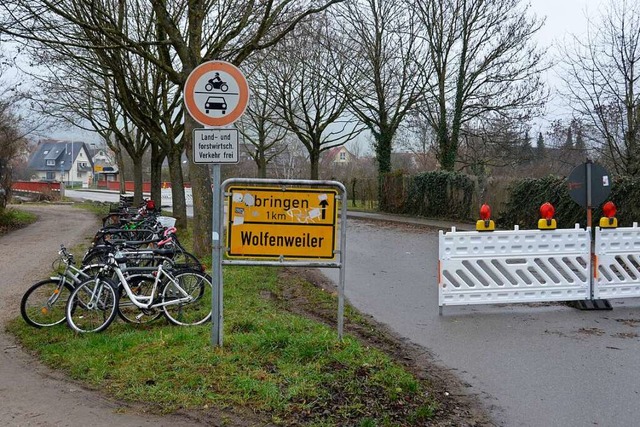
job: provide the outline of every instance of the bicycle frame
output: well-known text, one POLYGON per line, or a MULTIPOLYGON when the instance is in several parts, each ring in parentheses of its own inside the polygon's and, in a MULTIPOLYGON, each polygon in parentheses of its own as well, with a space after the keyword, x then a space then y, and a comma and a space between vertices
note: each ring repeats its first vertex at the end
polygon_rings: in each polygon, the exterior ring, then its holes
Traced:
MULTIPOLYGON (((114 261, 112 266, 119 280, 120 284, 124 289, 132 303, 139 308, 144 309, 156 308, 168 305, 174 305, 192 301, 192 297, 182 288, 174 278, 165 271, 161 263, 154 271, 155 274, 137 275, 149 278, 154 278, 154 283, 150 295, 139 296, 134 294, 130 286, 128 281, 119 265, 114 261), (180 293, 183 297, 167 302, 160 302, 154 303, 154 299, 158 296, 156 293, 160 290, 161 281, 163 277, 170 281, 180 293)), ((134 268, 127 270, 136 270, 134 268)))
MULTIPOLYGON (((51 276, 50 279, 58 281, 58 285, 56 290, 47 301, 47 305, 51 306, 56 303, 59 297, 61 289, 67 284, 74 288, 83 281, 90 278, 84 271, 74 266, 71 262, 72 257, 65 250, 61 250, 59 253, 63 262, 64 262, 65 266, 64 272, 58 276, 51 276)), ((85 267, 92 267, 91 265, 85 267)))

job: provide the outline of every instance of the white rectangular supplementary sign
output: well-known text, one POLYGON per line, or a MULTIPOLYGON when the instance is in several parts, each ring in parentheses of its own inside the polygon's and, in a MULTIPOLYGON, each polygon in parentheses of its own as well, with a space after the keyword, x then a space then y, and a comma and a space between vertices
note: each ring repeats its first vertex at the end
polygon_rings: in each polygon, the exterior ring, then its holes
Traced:
POLYGON ((193 134, 193 160, 195 164, 238 163, 239 159, 238 150, 238 129, 214 129, 206 128, 204 129, 194 129, 193 134))

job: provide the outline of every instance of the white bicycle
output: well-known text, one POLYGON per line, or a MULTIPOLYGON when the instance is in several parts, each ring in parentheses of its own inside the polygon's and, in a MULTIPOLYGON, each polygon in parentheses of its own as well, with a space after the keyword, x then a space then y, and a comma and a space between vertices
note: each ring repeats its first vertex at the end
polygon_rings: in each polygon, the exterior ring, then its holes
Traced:
POLYGON ((163 314, 172 324, 186 326, 202 324, 210 319, 212 284, 208 275, 193 269, 174 269, 170 261, 166 261, 151 270, 146 269, 137 274, 126 267, 127 257, 136 253, 119 252, 110 255, 108 260, 96 277, 84 281, 75 288, 66 304, 66 317, 68 325, 74 330, 81 333, 100 332, 106 329, 118 314, 132 322, 141 323, 143 317, 157 318, 163 314), (120 297, 127 298, 120 303, 120 297))

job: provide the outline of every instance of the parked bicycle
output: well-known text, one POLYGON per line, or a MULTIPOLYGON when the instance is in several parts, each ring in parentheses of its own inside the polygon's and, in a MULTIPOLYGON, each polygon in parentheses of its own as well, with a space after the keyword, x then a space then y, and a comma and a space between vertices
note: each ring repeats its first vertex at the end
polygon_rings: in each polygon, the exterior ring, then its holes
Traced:
POLYGON ((66 307, 66 316, 68 325, 77 332, 83 333, 103 331, 112 323, 118 313, 123 318, 138 323, 144 318, 154 319, 163 314, 171 323, 182 326, 203 324, 211 317, 211 300, 212 284, 210 278, 202 272, 190 269, 175 269, 170 260, 165 260, 149 272, 148 268, 138 270, 127 268, 128 257, 135 256, 130 253, 119 251, 114 254, 109 254, 109 259, 96 276, 79 284, 68 299, 66 307), (126 294, 127 302, 120 305, 120 300, 126 294), (138 314, 133 315, 131 309, 138 314))
MULTIPOLYGON (((154 248, 158 248, 158 243, 164 239, 163 248, 165 250, 164 255, 170 259, 176 268, 190 268, 204 272, 205 268, 199 259, 185 249, 180 243, 176 234, 177 231, 175 227, 169 227, 162 230, 160 228, 154 231, 153 236, 161 234, 163 238, 154 238, 149 240, 137 239, 132 240, 122 239, 116 239, 96 240, 103 243, 98 244, 94 241, 94 246, 89 249, 83 258, 82 264, 103 264, 107 261, 109 254, 124 250, 130 252, 143 249, 150 250, 154 248)), ((149 264, 149 259, 144 257, 131 258, 131 262, 136 261, 138 266, 143 266, 141 263, 149 264)), ((140 237, 148 237, 141 234, 140 237)))
POLYGON ((101 266, 97 265, 86 265, 80 268, 75 267, 75 262, 73 254, 69 253, 63 244, 58 252, 59 257, 54 263, 54 269, 59 270, 60 274, 38 282, 31 286, 24 294, 21 300, 20 308, 21 314, 26 323, 37 328, 53 326, 65 322, 65 308, 69 297, 77 285, 97 274, 101 266))

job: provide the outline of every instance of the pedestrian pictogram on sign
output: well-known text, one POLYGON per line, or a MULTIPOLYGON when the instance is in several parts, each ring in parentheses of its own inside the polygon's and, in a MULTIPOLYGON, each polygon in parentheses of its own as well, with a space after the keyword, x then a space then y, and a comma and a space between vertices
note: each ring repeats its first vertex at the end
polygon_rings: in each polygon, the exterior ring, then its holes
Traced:
POLYGON ((315 189, 301 188, 289 189, 262 187, 230 187, 229 191, 227 239, 230 257, 268 258, 284 258, 299 259, 312 258, 331 259, 335 257, 336 236, 335 229, 337 219, 336 196, 338 192, 334 189, 315 189))
POLYGON ((249 96, 249 88, 245 77, 237 67, 225 61, 210 61, 202 64, 194 69, 187 79, 184 89, 184 99, 187 110, 196 121, 206 126, 215 127, 222 127, 232 124, 241 117, 247 107, 249 96))

